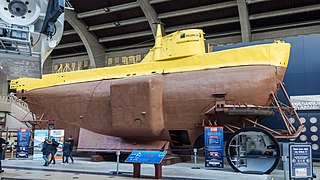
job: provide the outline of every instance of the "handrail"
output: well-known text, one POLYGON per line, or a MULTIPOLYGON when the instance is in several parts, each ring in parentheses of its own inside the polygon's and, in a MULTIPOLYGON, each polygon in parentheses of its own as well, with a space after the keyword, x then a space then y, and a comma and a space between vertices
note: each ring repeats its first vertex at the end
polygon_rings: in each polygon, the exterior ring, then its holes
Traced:
POLYGON ((13 95, 2 95, 0 98, 0 102, 5 103, 15 104, 16 105, 22 108, 27 111, 30 111, 27 103, 24 102, 24 101, 13 95))

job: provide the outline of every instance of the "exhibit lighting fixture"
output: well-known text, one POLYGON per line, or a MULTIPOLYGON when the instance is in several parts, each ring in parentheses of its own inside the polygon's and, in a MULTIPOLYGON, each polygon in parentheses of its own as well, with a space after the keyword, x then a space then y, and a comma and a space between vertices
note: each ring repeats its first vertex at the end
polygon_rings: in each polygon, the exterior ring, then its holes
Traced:
POLYGON ((121 25, 120 22, 116 21, 118 22, 114 22, 115 27, 116 26, 120 26, 121 25))
POLYGON ((105 7, 102 9, 106 12, 109 12, 110 11, 109 7, 105 7))

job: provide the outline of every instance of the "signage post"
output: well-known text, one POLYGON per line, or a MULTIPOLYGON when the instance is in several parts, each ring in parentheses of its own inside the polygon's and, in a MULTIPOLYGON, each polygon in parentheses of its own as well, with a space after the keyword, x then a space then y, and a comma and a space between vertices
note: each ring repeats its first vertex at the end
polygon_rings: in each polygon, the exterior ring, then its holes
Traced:
POLYGON ((313 178, 313 174, 312 155, 312 149, 310 144, 300 144, 294 143, 296 144, 290 144, 289 147, 289 172, 290 180, 293 179, 311 179, 313 178))
POLYGON ((28 154, 30 138, 30 129, 26 128, 20 128, 18 129, 17 140, 18 143, 16 153, 16 158, 28 158, 28 154))
POLYGON ((219 167, 223 168, 224 166, 223 160, 224 152, 224 142, 223 137, 224 133, 223 131, 223 127, 219 127, 215 126, 216 127, 210 126, 206 127, 204 127, 205 135, 205 167, 219 167))

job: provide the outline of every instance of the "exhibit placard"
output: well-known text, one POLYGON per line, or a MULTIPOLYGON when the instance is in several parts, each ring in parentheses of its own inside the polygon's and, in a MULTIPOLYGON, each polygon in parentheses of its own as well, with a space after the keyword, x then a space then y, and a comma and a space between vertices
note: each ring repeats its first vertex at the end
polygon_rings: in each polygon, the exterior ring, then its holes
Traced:
POLYGON ((55 155, 55 159, 62 159, 63 154, 63 150, 64 134, 64 130, 50 130, 50 138, 49 138, 50 140, 55 139, 55 141, 59 143, 59 146, 57 147, 57 151, 55 155))
POLYGON ((16 158, 28 158, 29 145, 30 141, 30 129, 26 128, 19 128, 17 134, 17 145, 16 154, 16 158))
POLYGON ((205 166, 208 167, 219 167, 223 168, 224 166, 223 160, 224 152, 224 143, 223 136, 224 132, 223 131, 223 127, 215 126, 206 126, 205 128, 204 126, 205 142, 205 166))
POLYGON ((164 157, 165 157, 166 153, 167 152, 161 151, 140 151, 136 150, 132 152, 125 161, 127 163, 141 163, 156 164, 160 164, 164 157))
POLYGON ((312 164, 312 149, 310 144, 290 144, 289 147, 289 163, 290 179, 293 178, 297 179, 302 178, 312 178, 313 173, 312 164))
POLYGON ((14 79, 22 77, 39 78, 41 78, 41 61, 39 56, 22 55, 22 54, 18 55, 6 53, 0 53, 0 68, 4 71, 6 75, 8 80, 14 79))
POLYGON ((320 110, 320 95, 306 95, 304 96, 290 96, 290 99, 294 108, 298 110, 320 110))
POLYGON ((49 135, 49 131, 47 130, 34 130, 34 148, 33 153, 34 151, 33 158, 35 160, 43 159, 42 158, 43 156, 41 150, 46 137, 50 136, 49 135))

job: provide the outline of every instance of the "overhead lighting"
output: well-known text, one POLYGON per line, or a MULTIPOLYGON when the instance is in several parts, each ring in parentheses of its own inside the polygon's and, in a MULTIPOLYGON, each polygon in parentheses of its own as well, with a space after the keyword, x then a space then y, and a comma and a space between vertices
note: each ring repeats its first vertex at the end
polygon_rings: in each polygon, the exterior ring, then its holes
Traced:
POLYGON ((121 25, 120 22, 116 21, 118 22, 114 22, 115 27, 116 26, 120 26, 121 25))
POLYGON ((105 7, 102 9, 106 12, 109 12, 110 11, 109 7, 105 7))

